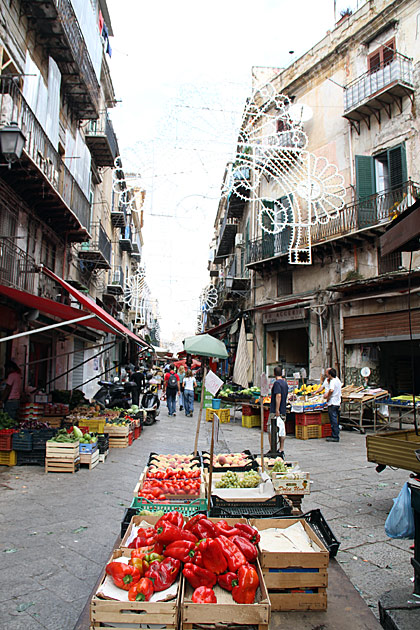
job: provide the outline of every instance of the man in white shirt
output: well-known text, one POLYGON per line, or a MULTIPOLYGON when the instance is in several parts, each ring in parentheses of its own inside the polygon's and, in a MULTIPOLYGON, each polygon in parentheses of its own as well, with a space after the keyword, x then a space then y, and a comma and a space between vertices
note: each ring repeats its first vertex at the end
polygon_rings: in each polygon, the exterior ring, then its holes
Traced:
POLYGON ((327 438, 326 441, 331 442, 339 442, 340 438, 339 421, 339 417, 341 401, 341 389, 342 385, 340 380, 337 376, 336 370, 333 368, 329 368, 327 376, 328 384, 328 390, 326 390, 324 397, 327 401, 329 417, 332 429, 332 436, 327 438))

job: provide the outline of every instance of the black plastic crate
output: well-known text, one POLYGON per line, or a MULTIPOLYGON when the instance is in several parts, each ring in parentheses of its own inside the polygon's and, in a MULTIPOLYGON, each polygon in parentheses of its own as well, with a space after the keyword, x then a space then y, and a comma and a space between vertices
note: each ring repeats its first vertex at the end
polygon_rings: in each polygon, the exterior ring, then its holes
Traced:
MULTIPOLYGON (((148 458, 147 466, 149 466, 155 463, 154 460, 154 458, 158 456, 159 454, 155 452, 151 452, 149 455, 149 460, 148 458)), ((194 456, 192 461, 197 463, 197 465, 201 465, 201 457, 198 453, 196 456, 194 456)))
POLYGON ((304 518, 324 544, 329 551, 329 554, 331 558, 336 556, 341 543, 336 538, 327 522, 319 509, 313 509, 298 518, 304 518))
MULTIPOLYGON (((251 470, 258 470, 259 466, 253 455, 250 450, 244 449, 242 452, 246 454, 251 459, 250 463, 246 465, 241 467, 229 466, 225 467, 213 466, 213 472, 217 473, 230 472, 243 472, 251 470)), ((209 460, 205 461, 203 456, 203 466, 209 470, 209 460)), ((208 454, 209 456, 209 451, 202 451, 203 455, 208 454)))
POLYGON ((214 517, 251 518, 274 518, 284 516, 291 516, 292 512, 292 507, 288 500, 281 495, 277 495, 267 500, 258 502, 241 502, 227 501, 215 495, 211 495, 211 499, 210 516, 214 517))
POLYGON ((32 449, 35 450, 46 449, 46 442, 56 435, 57 429, 51 428, 53 429, 45 429, 35 430, 32 435, 32 449))
POLYGON ((32 451, 32 433, 26 430, 21 431, 13 434, 12 442, 12 446, 13 450, 18 451, 32 451))
POLYGON ((130 507, 125 510, 124 516, 121 522, 121 538, 123 538, 130 523, 133 516, 137 515, 140 511, 139 509, 130 507))
POLYGON ((34 451, 17 451, 17 466, 29 464, 44 466, 45 464, 45 450, 40 450, 34 451))

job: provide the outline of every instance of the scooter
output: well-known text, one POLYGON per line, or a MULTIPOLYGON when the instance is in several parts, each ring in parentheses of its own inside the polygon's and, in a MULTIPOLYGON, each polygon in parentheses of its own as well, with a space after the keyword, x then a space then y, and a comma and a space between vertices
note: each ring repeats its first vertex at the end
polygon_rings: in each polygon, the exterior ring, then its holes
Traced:
POLYGON ((112 382, 100 380, 98 383, 101 387, 96 393, 93 398, 97 403, 105 408, 113 408, 120 407, 118 408, 128 409, 131 404, 131 392, 135 384, 128 381, 123 383, 118 380, 112 382))
POLYGON ((141 405, 142 409, 146 412, 146 416, 144 422, 145 426, 149 426, 156 422, 158 416, 160 412, 160 401, 157 392, 157 387, 151 384, 147 388, 143 394, 141 401, 141 405))

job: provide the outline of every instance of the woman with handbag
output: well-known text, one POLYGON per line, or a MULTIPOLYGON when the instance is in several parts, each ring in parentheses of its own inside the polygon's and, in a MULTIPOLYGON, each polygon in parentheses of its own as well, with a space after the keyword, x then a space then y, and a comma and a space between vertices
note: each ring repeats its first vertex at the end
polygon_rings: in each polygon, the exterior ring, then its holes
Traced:
POLYGON ((183 381, 184 386, 184 390, 183 394, 185 407, 185 415, 192 418, 194 409, 194 389, 197 385, 196 380, 192 373, 192 370, 188 369, 186 373, 185 377, 183 381))

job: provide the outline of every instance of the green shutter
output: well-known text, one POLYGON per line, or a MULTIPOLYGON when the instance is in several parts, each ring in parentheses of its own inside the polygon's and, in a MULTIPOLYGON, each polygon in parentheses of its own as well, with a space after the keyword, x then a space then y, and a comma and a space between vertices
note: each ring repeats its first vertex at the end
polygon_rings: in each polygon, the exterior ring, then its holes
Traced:
POLYGON ((356 175, 356 183, 357 197, 360 201, 376 193, 375 182, 375 174, 374 159, 369 156, 355 155, 356 175))
POLYGON ((403 184, 407 181, 407 175, 406 156, 405 145, 401 144, 388 150, 387 153, 390 188, 393 189, 401 188, 403 184))

